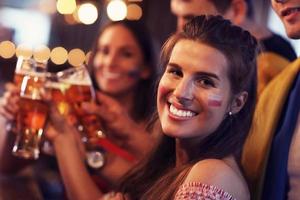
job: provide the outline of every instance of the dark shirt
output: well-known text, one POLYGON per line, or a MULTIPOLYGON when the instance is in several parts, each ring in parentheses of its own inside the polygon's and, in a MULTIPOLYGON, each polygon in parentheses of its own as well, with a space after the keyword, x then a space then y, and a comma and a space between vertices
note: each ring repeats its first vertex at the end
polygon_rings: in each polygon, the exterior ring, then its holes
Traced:
POLYGON ((266 38, 260 41, 263 47, 263 51, 267 51, 276 53, 284 57, 290 61, 294 61, 297 57, 297 56, 293 48, 289 42, 285 39, 282 37, 278 35, 273 33, 271 37, 266 38))

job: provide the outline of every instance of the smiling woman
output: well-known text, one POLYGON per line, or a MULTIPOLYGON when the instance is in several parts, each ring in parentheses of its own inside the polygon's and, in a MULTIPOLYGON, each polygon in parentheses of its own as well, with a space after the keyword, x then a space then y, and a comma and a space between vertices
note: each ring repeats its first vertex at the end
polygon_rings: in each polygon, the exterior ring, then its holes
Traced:
POLYGON ((256 99, 256 56, 258 49, 257 41, 247 32, 219 16, 200 16, 194 18, 184 26, 183 32, 176 33, 166 42, 162 51, 161 64, 163 71, 159 84, 157 94, 157 109, 164 136, 159 146, 153 152, 152 156, 129 173, 121 185, 121 191, 132 199, 164 199, 216 199, 237 199, 246 200, 250 198, 246 182, 239 167, 241 149, 250 127, 256 99))
MULTIPOLYGON (((96 39, 94 48, 91 54, 88 67, 95 88, 96 98, 94 102, 87 102, 83 98, 76 102, 75 112, 79 110, 89 115, 79 115, 81 122, 92 121, 92 128, 97 123, 97 150, 95 156, 85 152, 83 144, 79 137, 85 130, 80 131, 73 126, 74 122, 74 116, 69 120, 60 115, 54 105, 49 116, 49 122, 52 126, 44 132, 48 141, 52 143, 62 179, 69 199, 97 199, 106 191, 114 190, 120 179, 131 167, 148 154, 157 141, 157 135, 147 128, 147 120, 151 117, 154 107, 154 81, 156 77, 156 67, 154 63, 154 56, 152 46, 152 41, 142 22, 125 20, 111 23, 101 29, 96 39), (96 176, 95 182, 91 174, 96 176), (99 151, 103 152, 100 156, 99 151)), ((9 117, 13 118, 18 111, 18 90, 15 85, 10 84, 0 102, 0 117, 3 123, 8 122, 9 117)), ((0 171, 18 171, 23 165, 14 164, 17 160, 5 151, 11 148, 10 137, 15 135, 3 130, 0 152, 1 156, 0 171)), ((41 176, 42 187, 47 189, 45 196, 50 194, 54 184, 55 193, 62 195, 63 191, 58 179, 49 183, 41 176)), ((50 165, 48 160, 41 165, 42 170, 37 170, 38 174, 50 165)), ((75 84, 80 84, 79 78, 84 74, 81 70, 80 76, 76 76, 75 84)), ((71 71, 58 72, 61 81, 64 78, 60 75, 71 71)), ((54 198, 51 193, 49 198, 60 199, 56 194, 54 198)), ((73 103, 75 97, 67 95, 73 103)), ((77 98, 79 89, 74 94, 77 98)), ((91 95, 88 89, 87 96, 91 95)))
POLYGON ((162 126, 166 135, 175 137, 183 131, 184 135, 180 136, 185 138, 192 137, 203 136, 201 138, 208 135, 209 133, 214 132, 225 116, 219 113, 231 112, 233 108, 229 106, 230 90, 230 85, 227 74, 228 68, 225 56, 218 50, 207 45, 189 40, 180 40, 174 47, 168 64, 165 72, 160 82, 160 87, 164 87, 164 92, 160 91, 158 94, 158 109, 162 126), (212 94, 219 97, 220 106, 214 106, 211 102, 212 94), (199 131, 203 132, 200 135, 199 131), (186 59, 188 57, 191 59, 186 59))

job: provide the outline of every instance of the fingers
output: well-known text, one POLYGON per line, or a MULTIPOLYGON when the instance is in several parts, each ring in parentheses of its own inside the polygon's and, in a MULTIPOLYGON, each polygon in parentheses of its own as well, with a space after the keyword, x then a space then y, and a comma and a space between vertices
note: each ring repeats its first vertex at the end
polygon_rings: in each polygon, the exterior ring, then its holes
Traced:
POLYGON ((48 102, 50 107, 49 112, 49 117, 50 121, 53 126, 57 131, 62 132, 64 131, 66 125, 68 124, 66 120, 59 112, 55 104, 50 102, 48 102))
POLYGON ((58 133, 54 127, 48 124, 48 125, 45 132, 45 136, 46 136, 48 140, 53 141, 54 141, 54 140, 59 133, 58 133))
POLYGON ((49 140, 53 142, 57 136, 62 135, 70 135, 77 134, 77 130, 73 125, 69 124, 66 118, 66 116, 60 114, 57 108, 54 103, 50 103, 49 101, 50 110, 49 108, 49 122, 47 127, 46 136, 49 140))
POLYGON ((114 106, 119 103, 113 98, 101 92, 97 92, 96 94, 97 98, 97 102, 98 101, 100 105, 113 106, 114 106))
POLYGON ((20 90, 15 84, 11 83, 7 83, 6 85, 5 83, 5 88, 6 92, 14 93, 15 94, 19 94, 20 90))
POLYGON ((90 114, 94 114, 98 116, 102 119, 107 122, 111 122, 112 121, 116 118, 114 113, 109 110, 107 106, 102 104, 103 105, 97 105, 93 103, 82 103, 81 105, 85 112, 89 113, 90 114))
POLYGON ((14 120, 15 118, 15 116, 19 109, 19 102, 20 98, 19 95, 19 91, 14 84, 6 84, 6 89, 7 89, 3 96, 0 100, 0 114, 8 120, 14 120))

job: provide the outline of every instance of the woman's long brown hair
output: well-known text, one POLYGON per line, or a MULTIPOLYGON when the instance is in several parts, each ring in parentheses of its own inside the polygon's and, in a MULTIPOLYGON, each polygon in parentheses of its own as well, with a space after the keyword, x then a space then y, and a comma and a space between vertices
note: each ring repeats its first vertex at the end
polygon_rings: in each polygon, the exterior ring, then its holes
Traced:
POLYGON ((256 102, 256 87, 257 83, 256 72, 256 56, 258 52, 258 47, 256 39, 251 36, 249 32, 245 31, 239 27, 232 25, 230 21, 226 20, 219 16, 199 16, 190 21, 184 28, 183 32, 174 34, 165 44, 162 50, 161 65, 164 69, 169 61, 173 48, 178 41, 185 39, 203 43, 215 48, 223 53, 227 59, 229 69, 227 73, 230 81, 231 91, 232 96, 244 91, 248 92, 248 98, 244 106, 239 112, 232 116, 227 116, 215 131, 208 136, 199 143, 198 151, 193 153, 188 163, 180 168, 175 168, 175 139, 164 135, 161 142, 151 155, 147 158, 134 169, 128 173, 121 185, 121 191, 129 194, 132 200, 139 199, 155 200, 160 199, 172 199, 178 188, 184 180, 186 174, 193 164, 201 160, 209 158, 221 159, 233 154, 239 163, 239 156, 245 139, 249 131, 256 102))

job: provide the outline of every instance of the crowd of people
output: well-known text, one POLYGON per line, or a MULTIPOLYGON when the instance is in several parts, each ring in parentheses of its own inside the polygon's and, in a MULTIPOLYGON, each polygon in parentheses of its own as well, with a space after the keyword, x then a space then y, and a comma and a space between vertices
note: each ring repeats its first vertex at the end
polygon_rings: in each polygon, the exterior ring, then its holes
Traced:
MULTIPOLYGON (((7 83, 5 92, 0 100, 0 156, 0 170, 2 174, 17 174, 26 167, 37 169, 34 173, 45 199, 101 199, 105 200, 166 199, 279 199, 298 199, 300 189, 299 144, 300 140, 299 115, 299 68, 300 64, 292 47, 286 40, 255 22, 253 6, 251 0, 170 0, 171 11, 177 16, 177 28, 162 47, 158 64, 153 46, 153 41, 146 27, 138 21, 127 20, 112 22, 101 28, 95 41, 87 67, 96 93, 96 102, 79 104, 84 111, 97 117, 107 140, 131 157, 129 159, 113 147, 104 150, 104 164, 99 167, 91 166, 87 161, 85 146, 80 137, 81 131, 60 114, 55 105, 48 99, 50 110, 47 124, 43 136, 51 145, 54 155, 42 154, 37 161, 23 159, 13 156, 11 152, 16 135, 15 130, 8 125, 15 120, 20 108, 20 90, 15 83, 7 83)), ((284 24, 288 37, 295 39, 300 39, 300 29, 299 0, 271 0, 272 7, 284 24)))

